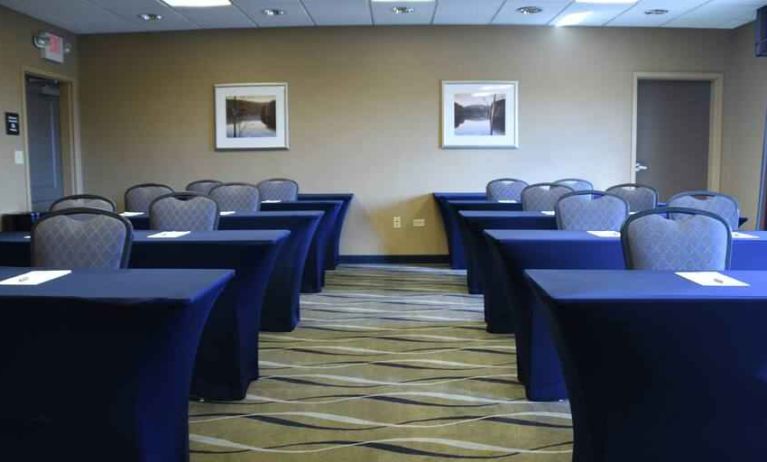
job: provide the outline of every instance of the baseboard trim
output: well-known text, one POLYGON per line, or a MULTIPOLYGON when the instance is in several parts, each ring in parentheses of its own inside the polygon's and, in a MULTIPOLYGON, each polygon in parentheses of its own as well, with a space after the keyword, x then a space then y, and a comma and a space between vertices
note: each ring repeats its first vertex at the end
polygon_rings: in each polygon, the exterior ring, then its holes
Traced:
POLYGON ((428 263, 436 264, 449 263, 450 260, 448 255, 345 255, 339 256, 339 262, 343 264, 405 264, 428 263))

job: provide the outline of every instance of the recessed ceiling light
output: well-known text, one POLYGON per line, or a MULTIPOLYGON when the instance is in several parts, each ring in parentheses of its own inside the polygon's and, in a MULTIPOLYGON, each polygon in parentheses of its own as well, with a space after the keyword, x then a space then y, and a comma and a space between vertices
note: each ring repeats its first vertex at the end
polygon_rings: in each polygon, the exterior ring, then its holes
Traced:
POLYGON ((262 10, 262 13, 267 16, 281 16, 286 14, 286 11, 282 9, 278 9, 274 8, 276 9, 266 9, 262 10))
POLYGON ((576 25, 581 23, 593 13, 589 11, 580 12, 569 14, 556 21, 555 26, 559 27, 570 26, 576 25))
POLYGON ((143 20, 149 22, 159 21, 163 19, 162 15, 151 13, 140 13, 142 14, 138 14, 138 17, 143 20))
POLYGON ((411 7, 402 6, 392 7, 392 12, 396 14, 408 14, 412 13, 416 10, 415 9, 411 7))
POLYGON ((216 7, 226 6, 230 6, 231 4, 230 0, 164 0, 162 1, 172 7, 191 8, 216 7))
POLYGON ((540 13, 544 10, 542 8, 535 6, 525 6, 517 9, 516 11, 524 15, 531 15, 540 13))
POLYGON ((649 15, 664 15, 670 12, 668 11, 670 10, 662 9, 652 9, 644 11, 644 14, 649 15))

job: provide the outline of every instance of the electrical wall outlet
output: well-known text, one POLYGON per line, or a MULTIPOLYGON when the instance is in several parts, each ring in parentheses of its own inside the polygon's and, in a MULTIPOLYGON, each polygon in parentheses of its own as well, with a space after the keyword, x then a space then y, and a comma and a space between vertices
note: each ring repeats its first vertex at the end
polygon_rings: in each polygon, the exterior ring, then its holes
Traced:
POLYGON ((401 218, 400 216, 394 216, 393 219, 393 228, 398 229, 399 229, 402 227, 402 223, 401 218))
POLYGON ((426 222, 425 219, 421 218, 416 218, 418 219, 413 219, 412 224, 413 227, 424 227, 426 226, 426 222))
POLYGON ((24 164, 25 160, 24 155, 24 151, 19 150, 15 150, 17 151, 14 151, 14 158, 15 164, 22 165, 24 164))

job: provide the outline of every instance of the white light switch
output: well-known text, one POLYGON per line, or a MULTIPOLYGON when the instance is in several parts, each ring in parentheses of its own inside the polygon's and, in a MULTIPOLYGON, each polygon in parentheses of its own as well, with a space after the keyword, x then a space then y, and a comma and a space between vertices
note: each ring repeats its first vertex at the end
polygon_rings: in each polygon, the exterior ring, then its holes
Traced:
POLYGON ((424 227, 426 226, 425 219, 421 218, 416 218, 418 219, 413 219, 412 225, 414 226, 412 227, 424 227))
POLYGON ((24 151, 18 150, 14 151, 14 156, 15 164, 22 165, 23 165, 25 161, 24 158, 24 151))

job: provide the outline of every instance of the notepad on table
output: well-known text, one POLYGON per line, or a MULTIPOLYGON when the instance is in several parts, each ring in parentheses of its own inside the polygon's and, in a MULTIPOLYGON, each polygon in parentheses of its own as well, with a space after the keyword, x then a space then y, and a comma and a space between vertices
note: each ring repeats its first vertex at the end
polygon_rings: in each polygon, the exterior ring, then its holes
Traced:
POLYGON ((25 234, 24 239, 31 239, 31 235, 26 235, 25 234))
POLYGON ((690 281, 703 286, 718 287, 749 287, 748 283, 741 281, 718 272, 704 272, 676 272, 675 274, 690 281))
POLYGON ((121 216, 126 217, 132 217, 144 215, 144 213, 142 212, 131 212, 128 211, 120 213, 121 216))
POLYGON ((759 236, 754 235, 740 232, 732 232, 732 238, 739 239, 759 239, 759 236))
POLYGON ((227 216, 232 215, 236 213, 236 211, 223 211, 219 213, 221 214, 219 215, 223 216, 227 216))
POLYGON ((264 203, 278 203, 283 202, 280 200, 265 200, 260 202, 264 203))
POLYGON ((32 271, 10 278, 0 281, 0 285, 38 285, 67 275, 71 273, 71 270, 40 270, 38 271, 32 271))
POLYGON ((517 203, 519 202, 515 200, 511 200, 503 199, 502 200, 498 200, 499 203, 517 203))
POLYGON ((147 236, 148 238, 163 239, 171 239, 181 237, 191 233, 188 231, 165 231, 161 232, 147 236))
POLYGON ((588 231, 588 233, 594 236, 604 238, 617 238, 621 236, 620 232, 616 231, 611 231, 608 230, 604 231, 588 231))
POLYGON ((555 211, 541 211, 540 213, 544 215, 550 216, 554 216, 555 215, 555 211))

